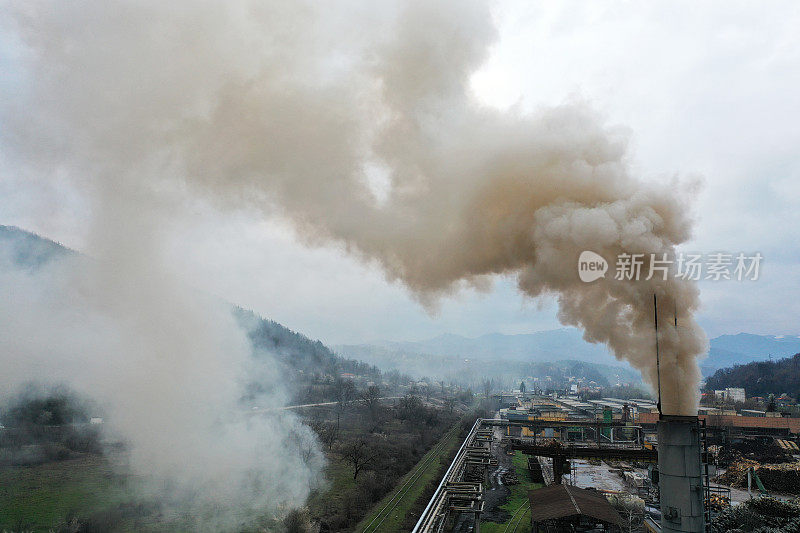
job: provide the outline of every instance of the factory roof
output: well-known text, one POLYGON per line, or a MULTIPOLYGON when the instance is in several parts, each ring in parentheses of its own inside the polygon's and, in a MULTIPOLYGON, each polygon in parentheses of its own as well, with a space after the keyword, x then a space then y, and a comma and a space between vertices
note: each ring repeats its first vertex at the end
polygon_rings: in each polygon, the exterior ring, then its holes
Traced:
POLYGON ((654 403, 654 400, 649 399, 637 398, 633 398, 629 401, 639 404, 644 403, 654 403))
POLYGON ((623 404, 617 403, 616 401, 605 399, 599 400, 588 400, 588 402, 596 406, 601 407, 607 407, 613 410, 621 411, 623 408, 623 404))
POLYGON ((531 512, 531 521, 540 522, 547 520, 564 518, 578 515, 591 517, 604 522, 621 525, 622 521, 621 517, 604 496, 596 491, 584 489, 569 485, 558 484, 530 491, 529 496, 531 512))
MULTIPOLYGON (((728 426, 746 428, 781 429, 785 429, 794 434, 800 433, 800 418, 772 417, 756 417, 729 415, 711 415, 709 416, 701 414, 700 419, 705 419, 710 426, 728 426)), ((658 421, 659 413, 639 413, 636 421, 640 424, 654 424, 658 421)))

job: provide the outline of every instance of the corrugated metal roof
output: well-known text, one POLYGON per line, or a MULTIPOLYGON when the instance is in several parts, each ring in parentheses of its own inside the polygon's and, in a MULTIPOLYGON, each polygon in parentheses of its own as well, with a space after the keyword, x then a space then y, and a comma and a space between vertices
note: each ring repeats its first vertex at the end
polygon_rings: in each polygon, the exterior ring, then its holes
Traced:
POLYGON ((532 521, 539 522, 546 520, 564 518, 579 515, 588 516, 604 522, 615 524, 623 524, 620 516, 603 495, 597 492, 568 485, 559 484, 529 491, 529 496, 531 511, 532 521))
MULTIPOLYGON (((791 433, 796 434, 800 433, 800 418, 774 417, 747 417, 731 415, 701 415, 698 418, 706 420, 709 426, 729 426, 747 428, 788 429, 791 433)), ((659 413, 639 413, 636 421, 640 424, 654 424, 658 421, 659 413)))

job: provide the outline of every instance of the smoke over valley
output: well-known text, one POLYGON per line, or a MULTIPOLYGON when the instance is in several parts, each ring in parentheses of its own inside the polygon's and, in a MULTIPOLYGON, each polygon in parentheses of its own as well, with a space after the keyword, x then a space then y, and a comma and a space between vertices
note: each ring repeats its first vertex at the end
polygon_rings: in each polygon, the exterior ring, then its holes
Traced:
MULTIPOLYGON (((200 201, 224 213, 255 211, 265 220, 286 220, 309 247, 333 242, 407 288, 431 313, 446 298, 469 286, 488 290, 495 275, 514 274, 520 291, 531 298, 555 296, 561 323, 581 328, 587 341, 604 344, 639 371, 651 386, 656 384, 653 294, 657 295, 664 325, 659 336, 663 412, 673 414, 696 414, 700 374, 696 358, 706 350, 706 337, 692 316, 701 304, 695 284, 675 277, 617 281, 612 274, 588 284, 575 271, 580 252, 590 249, 612 262, 620 253, 675 256, 676 247, 690 237, 692 222, 688 209, 698 184, 671 177, 646 182, 632 173, 627 148, 629 131, 613 125, 579 99, 529 113, 487 107, 473 95, 470 79, 485 61, 497 35, 488 5, 481 2, 383 2, 379 6, 354 2, 65 2, 36 0, 3 7, 2 33, 22 50, 13 60, 19 75, 2 86, 0 114, 3 172, 13 169, 14 179, 56 189, 67 184, 84 200, 89 219, 87 246, 93 257, 77 268, 69 257, 35 271, 7 268, 0 283, 2 386, 9 390, 25 382, 65 383, 105 405, 112 431, 131 444, 131 468, 171 486, 171 495, 224 509, 226 517, 255 508, 277 509, 304 499, 317 481, 322 462, 320 450, 304 455, 286 442, 308 429, 288 414, 265 419, 244 417, 240 403, 251 361, 247 335, 223 303, 183 285, 162 252, 172 221, 200 201)), ((277 376, 267 377, 264 404, 285 404, 289 392, 277 376)))

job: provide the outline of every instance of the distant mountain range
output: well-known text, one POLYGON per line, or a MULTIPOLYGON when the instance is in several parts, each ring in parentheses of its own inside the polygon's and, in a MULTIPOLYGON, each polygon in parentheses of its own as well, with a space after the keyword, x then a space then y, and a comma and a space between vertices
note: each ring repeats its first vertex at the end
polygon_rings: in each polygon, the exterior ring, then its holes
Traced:
POLYGON ((708 357, 700 363, 704 369, 714 370, 731 366, 753 362, 784 358, 800 352, 800 336, 794 335, 779 336, 769 335, 759 335, 747 333, 741 333, 734 335, 723 335, 715 338, 710 341, 711 348, 708 357))
MULTIPOLYGON (((366 361, 379 366, 385 366, 388 358, 403 360, 417 359, 421 356, 432 357, 468 359, 483 361, 547 362, 570 360, 627 367, 626 363, 616 360, 604 345, 592 344, 583 340, 581 332, 574 328, 563 328, 527 334, 508 335, 494 333, 472 338, 451 334, 442 335, 426 340, 413 342, 403 341, 382 341, 370 344, 335 346, 340 353, 366 361)), ((800 352, 800 336, 780 336, 740 333, 735 335, 723 335, 710 340, 710 348, 708 356, 700 362, 704 375, 712 374, 718 369, 756 361, 765 361, 790 356, 800 352)))
MULTIPOLYGON (((424 341, 382 341, 369 344, 344 345, 336 346, 335 350, 346 357, 358 359, 383 369, 397 368, 405 372, 419 370, 419 375, 433 375, 449 368, 463 368, 464 360, 487 363, 498 361, 525 363, 552 363, 556 361, 584 362, 608 367, 599 372, 612 382, 616 379, 611 367, 623 368, 622 378, 629 376, 630 368, 613 357, 605 346, 584 342, 581 332, 574 328, 563 328, 526 334, 508 335, 492 333, 472 338, 447 333, 424 341)), ((711 375, 718 369, 751 362, 783 358, 800 352, 800 335, 780 336, 740 333, 733 335, 724 335, 711 339, 708 357, 700 362, 704 375, 711 375)), ((0 260, 4 257, 18 267, 34 269, 53 258, 77 253, 59 244, 19 228, 0 225, 0 260)), ((281 331, 287 339, 299 335, 276 323, 269 323, 273 331, 281 331)), ((321 343, 310 341, 301 351, 327 350, 321 343)), ((480 365, 471 365, 472 371, 479 372, 480 365)))
POLYGON ((617 362, 604 346, 588 343, 583 340, 581 332, 574 328, 563 328, 526 334, 506 335, 498 333, 492 333, 473 338, 469 338, 452 334, 445 334, 427 340, 415 342, 394 342, 388 341, 377 343, 381 347, 392 350, 449 356, 454 356, 484 360, 494 360, 499 359, 515 361, 549 361, 565 359, 611 364, 617 362))
POLYGON ((337 352, 347 357, 358 359, 386 371, 396 370, 420 377, 427 377, 437 381, 444 380, 468 386, 480 387, 484 380, 493 379, 498 388, 516 387, 522 378, 533 377, 543 380, 540 386, 558 388, 567 384, 571 376, 593 381, 600 386, 612 386, 618 384, 638 384, 641 380, 640 374, 627 366, 604 364, 597 361, 583 361, 561 357, 548 360, 521 357, 505 359, 502 353, 497 353, 494 358, 490 356, 478 357, 466 357, 462 355, 442 355, 413 351, 406 348, 397 348, 372 345, 347 345, 335 347, 337 352))

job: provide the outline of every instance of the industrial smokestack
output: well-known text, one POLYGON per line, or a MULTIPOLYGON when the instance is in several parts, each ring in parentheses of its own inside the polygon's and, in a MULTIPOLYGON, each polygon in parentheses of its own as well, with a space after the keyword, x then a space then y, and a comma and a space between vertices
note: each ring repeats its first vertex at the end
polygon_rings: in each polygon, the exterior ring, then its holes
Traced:
POLYGON ((702 533, 705 527, 704 514, 703 489, 701 472, 700 435, 699 422, 697 416, 683 416, 661 415, 657 426, 660 506, 662 514, 661 527, 662 532, 679 532, 702 533))

